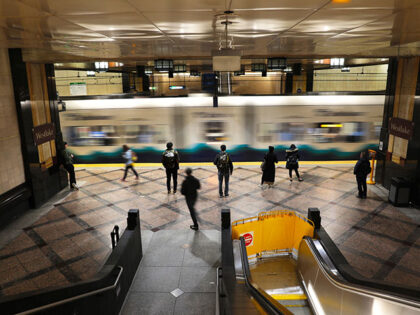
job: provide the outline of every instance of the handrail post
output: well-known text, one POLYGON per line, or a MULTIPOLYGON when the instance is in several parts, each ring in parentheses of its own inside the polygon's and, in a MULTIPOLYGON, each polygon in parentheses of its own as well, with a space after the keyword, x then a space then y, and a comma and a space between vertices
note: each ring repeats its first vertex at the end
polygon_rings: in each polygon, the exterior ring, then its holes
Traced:
POLYGON ((377 183, 373 180, 373 177, 375 163, 376 151, 374 150, 369 149, 368 151, 370 154, 372 158, 371 167, 370 179, 366 181, 368 182, 365 183, 373 185, 377 183))

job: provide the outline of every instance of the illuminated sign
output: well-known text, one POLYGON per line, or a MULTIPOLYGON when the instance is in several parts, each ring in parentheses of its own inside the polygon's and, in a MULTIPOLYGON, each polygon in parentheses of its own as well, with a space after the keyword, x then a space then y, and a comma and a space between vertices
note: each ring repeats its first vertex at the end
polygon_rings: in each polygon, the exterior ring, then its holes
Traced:
POLYGON ((174 90, 178 90, 185 89, 185 86, 181 85, 183 86, 177 86, 173 85, 168 87, 170 88, 168 89, 174 90))

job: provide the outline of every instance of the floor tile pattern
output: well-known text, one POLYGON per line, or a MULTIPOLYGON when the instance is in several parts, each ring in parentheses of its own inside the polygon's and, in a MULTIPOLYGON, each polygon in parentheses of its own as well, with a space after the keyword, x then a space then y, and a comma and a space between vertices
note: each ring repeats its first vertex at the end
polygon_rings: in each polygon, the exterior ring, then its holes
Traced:
MULTIPOLYGON (((420 288, 420 228, 419 209, 397 208, 389 204, 376 187, 369 187, 368 199, 363 200, 356 198, 356 184, 351 167, 312 166, 300 169, 305 180, 289 182, 287 170, 279 167, 276 171, 276 182, 273 188, 259 187, 262 172, 257 168, 236 168, 230 182, 230 197, 219 199, 217 173, 213 168, 196 168, 193 174, 200 179, 202 187, 196 207, 201 230, 220 230, 220 208, 231 208, 232 220, 248 217, 267 210, 290 209, 306 215, 308 207, 317 207, 321 210, 322 224, 348 260, 360 274, 367 277, 420 288)), ((24 228, 19 236, 0 250, 0 296, 15 294, 38 289, 63 285, 87 279, 98 271, 111 251, 110 233, 115 225, 119 225, 121 231, 125 229, 127 212, 130 208, 139 208, 142 230, 187 230, 192 222, 183 196, 178 193, 167 195, 165 171, 155 168, 139 169, 139 181, 130 176, 127 182, 120 182, 123 169, 107 168, 78 170, 76 174, 80 187, 80 191, 72 191, 36 222, 24 228)), ((157 248, 155 255, 145 258, 145 263, 151 262, 150 267, 158 267, 159 255, 168 255, 157 248)), ((179 262, 185 258, 178 253, 173 253, 172 261, 179 262)), ((176 302, 172 295, 164 298, 168 306, 176 302)), ((204 267, 195 258, 191 267, 204 267)), ((178 183, 183 181, 183 170, 180 169, 178 183)), ((146 300, 149 293, 141 293, 146 300)), ((183 273, 179 265, 178 273, 183 273)))

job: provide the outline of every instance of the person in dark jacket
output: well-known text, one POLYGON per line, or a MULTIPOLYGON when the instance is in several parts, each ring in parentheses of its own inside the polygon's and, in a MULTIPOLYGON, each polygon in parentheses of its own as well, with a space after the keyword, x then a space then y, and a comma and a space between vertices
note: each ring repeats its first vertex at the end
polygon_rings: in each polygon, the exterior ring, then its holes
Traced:
POLYGON ((300 176, 299 171, 298 173, 299 164, 298 162, 300 157, 298 152, 298 148, 293 144, 292 144, 289 149, 286 150, 286 168, 289 169, 289 178, 291 182, 293 181, 292 176, 292 171, 294 170, 299 181, 303 181, 303 180, 300 176))
POLYGON ((181 194, 185 196, 187 204, 193 223, 194 224, 189 227, 194 230, 198 230, 198 225, 196 216, 196 212, 194 207, 197 199, 197 190, 201 188, 199 180, 192 176, 192 170, 191 168, 187 168, 185 172, 187 176, 186 177, 182 184, 181 190, 181 194))
POLYGON ((76 180, 73 162, 73 154, 67 151, 68 146, 67 142, 64 142, 64 148, 61 153, 64 167, 68 173, 70 178, 70 188, 73 189, 78 190, 79 188, 77 185, 76 180))
POLYGON ((261 185, 265 184, 266 182, 270 188, 274 183, 275 179, 275 163, 279 163, 277 157, 274 152, 274 148, 273 146, 269 146, 269 152, 265 154, 264 159, 263 166, 263 172, 261 181, 261 185))
POLYGON ((216 156, 214 160, 214 165, 216 165, 218 170, 219 190, 219 197, 222 198, 223 196, 223 190, 222 188, 223 180, 224 178, 225 182, 224 196, 227 197, 229 196, 229 178, 233 171, 233 164, 229 154, 226 151, 226 145, 221 145, 221 152, 219 152, 216 156))
POLYGON ((358 193, 357 197, 360 198, 366 198, 367 196, 367 190, 366 179, 367 175, 371 172, 371 169, 369 161, 366 152, 361 152, 360 157, 354 168, 354 175, 356 175, 356 179, 358 187, 358 193))
POLYGON ((171 179, 171 175, 173 179, 173 193, 175 194, 177 190, 177 174, 179 167, 179 155, 177 151, 173 149, 173 143, 169 141, 166 145, 167 149, 163 152, 162 157, 162 163, 166 170, 167 182, 167 186, 168 194, 172 193, 171 192, 170 185, 171 179))

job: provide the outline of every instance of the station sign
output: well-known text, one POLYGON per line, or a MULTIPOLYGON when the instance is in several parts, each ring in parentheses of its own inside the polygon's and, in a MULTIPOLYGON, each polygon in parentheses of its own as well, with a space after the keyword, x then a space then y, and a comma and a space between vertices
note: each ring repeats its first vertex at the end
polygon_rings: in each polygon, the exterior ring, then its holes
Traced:
POLYGON ((409 140, 412 136, 414 131, 414 122, 407 120, 395 117, 391 117, 389 121, 389 130, 390 134, 401 138, 409 140))
POLYGON ((33 129, 33 135, 35 144, 38 145, 42 144, 49 141, 55 140, 55 128, 53 123, 47 123, 49 124, 38 125, 40 126, 35 126, 33 129))

